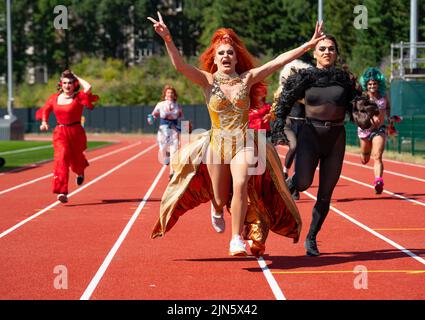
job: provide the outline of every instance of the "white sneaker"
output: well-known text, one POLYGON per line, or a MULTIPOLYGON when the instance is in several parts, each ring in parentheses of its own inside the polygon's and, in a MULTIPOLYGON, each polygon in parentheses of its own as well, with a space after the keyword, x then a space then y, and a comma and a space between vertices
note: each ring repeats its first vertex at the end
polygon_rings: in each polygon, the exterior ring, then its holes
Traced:
POLYGON ((234 236, 230 242, 229 255, 234 256, 246 256, 247 254, 246 246, 244 241, 243 240, 240 236, 234 236))
POLYGON ((67 203, 68 201, 67 195, 65 194, 58 194, 57 199, 58 200, 62 203, 67 203))
POLYGON ((221 214, 217 214, 214 207, 212 203, 211 204, 211 222, 213 227, 217 233, 223 233, 225 229, 225 224, 224 215, 222 211, 221 214))

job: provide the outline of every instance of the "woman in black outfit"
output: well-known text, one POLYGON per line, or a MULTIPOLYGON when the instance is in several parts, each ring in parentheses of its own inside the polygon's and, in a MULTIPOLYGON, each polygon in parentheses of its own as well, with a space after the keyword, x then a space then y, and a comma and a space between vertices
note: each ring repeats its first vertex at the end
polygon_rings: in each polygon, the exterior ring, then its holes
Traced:
POLYGON ((351 101, 360 94, 355 88, 355 83, 347 72, 334 66, 339 52, 336 40, 333 36, 328 36, 316 45, 314 55, 317 63, 315 68, 303 69, 288 78, 277 105, 274 111, 276 119, 272 129, 272 143, 277 144, 287 144, 287 138, 284 132, 285 121, 296 101, 304 98, 306 120, 298 138, 297 155, 297 160, 295 164, 295 174, 286 180, 291 193, 295 190, 303 191, 311 186, 314 176, 315 170, 320 160, 319 185, 316 202, 313 209, 311 225, 304 245, 309 256, 320 256, 316 241, 316 237, 328 213, 332 194, 340 175, 345 151, 345 135, 344 120, 347 113, 352 117, 352 108, 351 101))

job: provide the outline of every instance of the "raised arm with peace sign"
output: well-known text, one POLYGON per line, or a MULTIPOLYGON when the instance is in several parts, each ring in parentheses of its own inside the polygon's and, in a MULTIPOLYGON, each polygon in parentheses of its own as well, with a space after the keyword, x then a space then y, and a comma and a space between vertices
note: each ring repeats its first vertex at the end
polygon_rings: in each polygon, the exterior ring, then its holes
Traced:
POLYGON ((146 18, 151 21, 153 24, 155 30, 165 41, 166 39, 164 38, 168 35, 170 35, 170 33, 167 26, 166 26, 160 13, 161 12, 157 12, 158 16, 158 21, 150 17, 146 18))
POLYGON ((164 22, 161 14, 157 12, 158 16, 158 20, 156 20, 151 17, 146 18, 151 21, 156 32, 165 42, 168 53, 173 64, 175 68, 193 82, 205 88, 209 85, 209 82, 206 73, 191 65, 186 63, 176 47, 172 39, 170 32, 168 28, 164 22))

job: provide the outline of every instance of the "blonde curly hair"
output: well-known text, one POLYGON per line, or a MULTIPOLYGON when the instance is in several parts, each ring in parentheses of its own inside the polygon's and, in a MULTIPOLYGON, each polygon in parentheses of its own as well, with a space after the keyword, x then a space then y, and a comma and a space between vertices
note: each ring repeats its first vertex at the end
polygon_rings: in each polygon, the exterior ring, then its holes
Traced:
POLYGON ((297 59, 295 59, 289 63, 284 66, 281 71, 279 77, 279 82, 280 86, 283 86, 286 81, 287 78, 297 72, 301 69, 305 69, 309 68, 313 66, 301 60, 297 59))
POLYGON ((298 70, 313 67, 312 65, 298 59, 295 59, 289 63, 284 66, 281 71, 279 77, 279 86, 275 92, 274 93, 273 98, 273 102, 271 108, 272 111, 274 111, 286 80, 288 77, 298 72, 298 70))

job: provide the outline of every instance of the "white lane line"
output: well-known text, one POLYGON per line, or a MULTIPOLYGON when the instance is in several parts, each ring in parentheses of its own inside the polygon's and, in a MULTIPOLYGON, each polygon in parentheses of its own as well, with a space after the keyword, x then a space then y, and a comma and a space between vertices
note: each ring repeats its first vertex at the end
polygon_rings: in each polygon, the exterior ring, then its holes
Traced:
POLYGON ((25 152, 30 151, 44 149, 49 148, 53 148, 53 146, 51 145, 46 145, 48 146, 43 146, 28 148, 21 149, 8 151, 2 152, 0 152, 0 156, 8 154, 12 154, 25 152))
MULTIPOLYGON (((384 173, 398 176, 409 179, 416 180, 416 181, 425 182, 425 179, 423 179, 407 175, 384 169, 384 173)), ((344 160, 344 163, 355 166, 368 169, 370 170, 374 170, 374 168, 373 167, 357 163, 346 160, 344 160)))
MULTIPOLYGON (((14 173, 18 172, 23 171, 29 168, 32 168, 45 163, 50 162, 54 159, 53 158, 51 159, 47 159, 43 160, 30 164, 19 167, 0 173, 0 176, 8 175, 14 173)), ((98 149, 100 149, 107 146, 102 146, 101 144, 100 146, 96 146, 89 149, 91 150, 87 150, 88 152, 92 152, 98 149)), ((140 144, 142 142, 137 142, 139 143, 135 143, 134 145, 140 144)), ((106 141, 105 139, 105 142, 113 142, 111 141, 106 141)))
POLYGON ((132 144, 115 150, 105 154, 101 155, 98 156, 91 159, 88 160, 92 162, 93 162, 112 155, 125 150, 129 149, 133 147, 141 144, 141 142, 137 142, 132 144))
MULTIPOLYGON (((423 206, 425 206, 425 203, 394 193, 386 190, 383 190, 383 193, 390 195, 397 198, 423 206)), ((358 184, 364 186, 368 188, 374 189, 374 187, 373 186, 357 180, 347 177, 341 174, 340 177, 341 178, 358 184)), ((286 157, 279 154, 280 158, 284 158, 286 157)), ((317 172, 319 169, 320 168, 316 168, 317 172)))
MULTIPOLYGON (((417 204, 423 206, 425 206, 425 203, 409 198, 403 196, 386 190, 383 190, 383 193, 399 198, 403 200, 417 204)), ((374 189, 374 187, 373 186, 354 179, 347 177, 343 175, 340 175, 340 178, 359 184, 368 188, 374 189)))
MULTIPOLYGON (((398 161, 390 159, 384 158, 383 159, 384 162, 388 162, 402 165, 415 166, 413 167, 425 168, 425 165, 418 164, 407 162, 398 161)), ((346 151, 345 153, 350 155, 353 156, 359 157, 360 155, 355 153, 349 152, 346 151)))
MULTIPOLYGON (((117 170, 134 160, 143 155, 151 150, 156 147, 156 144, 151 146, 139 153, 123 162, 119 165, 115 167, 103 174, 92 180, 86 184, 69 194, 68 197, 69 198, 76 194, 80 192, 91 185, 107 176, 117 170)), ((57 201, 24 220, 20 222, 12 227, 4 231, 0 235, 0 239, 22 226, 32 220, 59 204, 61 203, 57 201)))
POLYGON ((36 182, 47 178, 53 176, 53 174, 47 174, 49 175, 42 176, 38 178, 32 180, 18 185, 4 190, 2 191, 0 191, 0 195, 4 194, 5 193, 12 191, 25 186, 36 182))
MULTIPOLYGON (((54 175, 52 173, 47 175, 46 175, 29 181, 15 186, 4 190, 0 191, 0 195, 17 189, 36 182, 50 177, 54 175)), ((105 157, 107 157, 119 152, 126 150, 140 144, 142 142, 138 142, 125 147, 123 147, 92 159, 89 159, 89 162, 94 162, 105 157)))
POLYGON ((286 298, 274 277, 263 258, 259 257, 257 260, 263 272, 263 273, 266 278, 269 285, 277 301, 278 300, 286 300, 286 298))
MULTIPOLYGON (((363 229, 377 237, 386 242, 392 246, 398 249, 407 255, 411 257, 417 261, 425 265, 425 259, 422 258, 413 253, 407 249, 386 237, 377 232, 365 225, 358 221, 341 211, 330 205, 330 209, 363 229)), ((315 200, 317 200, 317 198, 305 190, 303 193, 315 200)))
POLYGON ((167 167, 164 165, 158 174, 143 198, 143 199, 123 230, 119 237, 99 268, 95 275, 90 282, 88 286, 80 298, 80 300, 89 300, 94 291, 99 283, 111 262, 115 255, 118 250, 128 234, 130 230, 156 186, 159 180, 167 167))
MULTIPOLYGON (((425 182, 425 179, 420 178, 407 175, 392 171, 385 169, 384 168, 384 173, 386 173, 414 180, 422 182, 425 182)), ((371 170, 375 169, 373 167, 353 162, 348 160, 344 160, 344 164, 345 163, 367 169, 371 170)), ((406 164, 409 165, 413 165, 413 164, 405 162, 393 161, 387 159, 383 159, 384 162, 393 162, 402 165, 406 164)), ((355 156, 356 154, 345 152, 345 154, 349 154, 355 156)), ((415 164, 414 166, 422 167, 425 168, 425 166, 417 165, 415 164)), ((287 149, 287 147, 282 146, 283 149, 287 149)))

